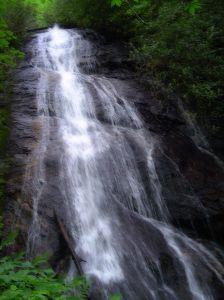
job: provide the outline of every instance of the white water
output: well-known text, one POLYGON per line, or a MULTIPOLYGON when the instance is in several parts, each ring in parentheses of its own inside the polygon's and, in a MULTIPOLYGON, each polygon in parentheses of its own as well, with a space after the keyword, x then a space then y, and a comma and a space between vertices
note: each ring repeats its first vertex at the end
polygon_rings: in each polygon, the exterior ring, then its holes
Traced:
POLYGON ((62 144, 62 150, 60 156, 60 184, 64 197, 61 201, 61 205, 66 208, 66 216, 70 233, 73 237, 75 250, 84 261, 82 267, 88 276, 97 278, 103 285, 105 300, 113 284, 120 291, 126 299, 179 299, 181 292, 176 290, 175 282, 171 283, 166 277, 160 261, 160 257, 154 249, 156 245, 155 237, 156 233, 165 250, 180 267, 180 271, 175 265, 175 270, 187 292, 183 299, 207 300, 213 299, 212 292, 203 279, 203 274, 199 274, 195 265, 200 263, 201 269, 214 274, 218 281, 222 282, 223 267, 207 249, 180 233, 176 233, 167 223, 169 219, 169 213, 163 199, 161 186, 153 160, 154 141, 145 130, 136 110, 123 96, 119 94, 110 79, 100 75, 87 75, 82 72, 80 65, 84 58, 87 68, 92 69, 97 63, 92 55, 93 45, 83 38, 81 34, 73 30, 64 30, 56 27, 38 36, 38 57, 36 65, 41 75, 38 89, 42 93, 37 95, 39 110, 43 115, 44 131, 38 152, 40 157, 36 168, 37 176, 42 175, 36 181, 40 183, 34 192, 33 201, 34 216, 30 232, 29 247, 34 249, 38 239, 38 207, 41 190, 47 181, 42 160, 50 137, 48 108, 50 103, 46 101, 49 92, 51 78, 55 78, 57 82, 53 97, 53 108, 57 124, 58 135, 62 144), (136 160, 135 146, 145 160, 145 174, 142 176, 136 160), (150 196, 143 183, 143 179, 147 181, 150 191, 150 196), (104 121, 98 120, 99 106, 104 121), (141 226, 146 227, 142 232, 141 226))

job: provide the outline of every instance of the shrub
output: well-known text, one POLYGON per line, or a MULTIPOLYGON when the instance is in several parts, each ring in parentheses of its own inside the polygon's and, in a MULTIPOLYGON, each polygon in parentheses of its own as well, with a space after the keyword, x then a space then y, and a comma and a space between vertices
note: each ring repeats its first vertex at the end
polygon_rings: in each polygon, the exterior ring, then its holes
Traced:
MULTIPOLYGON (((24 253, 10 256, 2 256, 0 259, 0 300, 20 300, 24 299, 35 300, 83 300, 87 299, 88 293, 88 286, 87 281, 83 278, 79 277, 68 283, 66 283, 62 277, 57 276, 47 263, 47 256, 36 257, 36 258, 30 261, 25 259, 24 253)), ((0 245, 0 251, 13 243, 16 236, 15 232, 8 235, 7 239, 3 240, 0 245)), ((1 226, 1 232, 2 230, 2 224, 1 226)))

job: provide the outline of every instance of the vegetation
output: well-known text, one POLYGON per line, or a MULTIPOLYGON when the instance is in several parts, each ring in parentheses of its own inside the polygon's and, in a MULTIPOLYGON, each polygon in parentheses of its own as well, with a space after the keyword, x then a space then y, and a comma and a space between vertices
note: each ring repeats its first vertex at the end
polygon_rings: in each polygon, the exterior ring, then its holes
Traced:
POLYGON ((90 27, 107 34, 123 38, 129 41, 132 49, 131 55, 141 73, 152 76, 158 82, 162 83, 169 91, 173 91, 181 97, 188 105, 191 110, 197 114, 197 118, 207 129, 211 134, 223 134, 222 120, 224 113, 224 105, 222 100, 224 95, 224 12, 224 4, 222 0, 139 0, 69 0, 53 0, 51 7, 51 15, 50 22, 56 20, 60 23, 67 25, 75 24, 79 26, 90 27))
MULTIPOLYGON (((5 176, 8 164, 5 153, 10 116, 10 106, 7 100, 9 73, 23 57, 23 53, 19 49, 26 35, 28 29, 48 26, 56 22, 68 26, 74 26, 89 27, 103 33, 109 37, 122 39, 130 44, 130 55, 134 62, 139 73, 149 77, 154 78, 154 82, 160 82, 170 92, 175 92, 197 116, 197 120, 206 127, 211 137, 223 137, 224 128, 222 120, 224 116, 224 4, 223 0, 8 0, 0 2, 0 207, 4 198, 5 176)), ((14 257, 3 256, 0 261, 0 299, 81 299, 86 290, 86 283, 82 280, 78 280, 66 285, 63 280, 56 277, 53 271, 49 268, 41 268, 43 260, 39 258, 28 263, 21 254, 14 257), (78 292, 78 296, 67 296, 73 288, 78 292)))
MULTIPOLYGON (((23 252, 14 256, 1 256, 0 261, 0 300, 14 300, 18 299, 40 300, 83 300, 87 299, 88 293, 88 284, 84 278, 76 278, 72 281, 66 283, 64 279, 56 275, 52 269, 49 266, 47 262, 47 256, 37 257, 31 261, 26 260, 23 252)), ((7 238, 0 243, 0 251, 2 251, 13 243, 16 237, 16 233, 10 233, 7 238)), ((2 222, 0 228, 0 236, 2 239, 2 222)))
MULTIPOLYGON (((189 6, 188 2, 173 0, 171 1, 163 1, 162 4, 155 4, 148 7, 148 0, 137 9, 145 23, 139 21, 135 22, 135 33, 132 42, 134 46, 132 54, 141 69, 153 75, 153 77, 163 83, 169 90, 174 91, 182 98, 197 115, 199 121, 210 129, 222 131, 221 125, 221 121, 224 115, 224 106, 222 101, 224 94, 223 84, 224 82, 224 50, 223 46, 224 26, 224 5, 222 1, 203 0, 200 6, 193 0, 193 6, 189 6)), ((127 12, 133 15, 133 10, 127 12)))
POLYGON ((224 39, 224 5, 223 0, 109 0, 10 0, 1 3, 0 28, 0 83, 8 69, 13 67, 22 54, 17 49, 19 42, 24 35, 24 31, 28 28, 41 27, 57 22, 64 25, 90 27, 104 33, 108 36, 125 39, 130 42, 130 54, 139 70, 145 74, 152 76, 157 82, 161 82, 169 91, 173 91, 181 97, 197 115, 199 121, 206 125, 211 133, 222 133, 222 120, 224 113, 223 97, 224 75, 224 39))
MULTIPOLYGON (((71 282, 56 274, 49 265, 48 260, 48 255, 39 256, 31 260, 27 260, 23 252, 9 256, 3 254, 13 244, 17 236, 18 232, 13 232, 9 233, 6 239, 3 239, 3 226, 0 219, 0 300, 79 300, 87 300, 89 292, 89 285, 87 281, 84 277, 76 277, 71 282)), ((121 300, 120 295, 116 294, 110 297, 110 300, 121 300)))

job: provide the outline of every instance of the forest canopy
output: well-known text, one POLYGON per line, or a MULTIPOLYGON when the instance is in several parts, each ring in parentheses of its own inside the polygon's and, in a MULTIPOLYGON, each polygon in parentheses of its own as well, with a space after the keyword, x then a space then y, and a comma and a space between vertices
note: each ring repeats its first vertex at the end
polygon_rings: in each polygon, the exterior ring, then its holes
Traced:
POLYGON ((56 23, 66 26, 88 27, 102 33, 108 38, 125 40, 130 46, 130 55, 140 73, 146 76, 153 76, 155 82, 161 82, 167 90, 175 92, 181 99, 185 101, 197 116, 198 120, 205 125, 211 134, 221 134, 222 130, 221 121, 224 114, 223 98, 224 72, 224 6, 223 0, 96 0, 8 0, 0 3, 0 28, 0 77, 2 81, 9 67, 14 67, 18 59, 22 57, 22 53, 18 50, 27 30, 40 27, 46 27, 56 23))

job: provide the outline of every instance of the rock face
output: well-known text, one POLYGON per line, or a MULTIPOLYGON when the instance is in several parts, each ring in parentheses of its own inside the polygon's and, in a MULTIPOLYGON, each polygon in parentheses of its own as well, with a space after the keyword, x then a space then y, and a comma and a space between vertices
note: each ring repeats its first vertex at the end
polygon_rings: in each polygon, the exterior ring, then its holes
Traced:
MULTIPOLYGON (((192 137, 193 133, 189 131, 189 125, 178 108, 176 103, 168 98, 166 103, 161 103, 153 97, 150 91, 146 91, 137 83, 133 80, 126 80, 128 85, 124 93, 127 98, 134 102, 145 122, 146 126, 156 141, 156 146, 154 151, 154 155, 156 167, 162 186, 162 193, 169 210, 171 222, 176 226, 191 234, 196 230, 199 236, 205 238, 209 239, 213 237, 217 241, 223 244, 223 238, 224 202, 224 171, 222 163, 208 148, 199 147, 194 141, 192 137), (210 230, 207 229, 209 223, 210 230)), ((139 157, 139 163, 141 166, 141 157, 139 157)), ((141 156, 138 152, 136 155, 141 156)))
MULTIPOLYGON (((153 155, 163 197, 168 208, 170 221, 175 227, 180 228, 187 234, 196 238, 204 239, 224 245, 224 237, 222 233, 224 229, 224 170, 221 163, 213 153, 207 148, 202 148, 195 142, 189 129, 189 125, 175 99, 167 96, 167 101, 162 102, 157 99, 150 88, 146 89, 139 83, 139 79, 131 67, 125 47, 121 45, 109 44, 90 31, 81 31, 84 36, 94 42, 96 62, 94 70, 86 69, 84 63, 83 67, 86 72, 100 74, 109 78, 121 95, 135 105, 144 122, 145 126, 155 142, 153 155)), ((49 121, 48 133, 50 137, 50 142, 46 148, 39 142, 43 137, 43 126, 41 110, 37 101, 37 85, 40 74, 38 69, 32 64, 34 55, 35 43, 35 36, 26 44, 26 58, 14 74, 14 95, 12 101, 12 122, 9 152, 12 158, 12 167, 9 175, 7 200, 5 210, 5 216, 6 232, 17 226, 21 230, 15 249, 26 246, 28 234, 35 219, 33 215, 33 200, 31 195, 35 190, 39 201, 38 211, 40 220, 41 242, 41 252, 46 250, 52 254, 52 263, 55 267, 60 268, 60 262, 65 263, 67 251, 55 218, 55 211, 63 218, 64 214, 61 199, 65 196, 60 189, 60 180, 59 155, 61 148, 56 129, 58 121, 51 107, 51 96, 57 85, 58 78, 52 76, 49 94, 49 109, 45 116, 49 121), (45 176, 48 180, 47 189, 41 182, 42 173, 38 165, 43 154, 46 173, 45 176), (39 178, 39 186, 33 186, 34 178, 39 178)), ((157 247, 157 256, 160 255, 159 247, 166 248, 162 234, 152 224, 144 225, 136 218, 134 227, 132 220, 134 213, 126 219, 124 226, 130 226, 136 235, 144 235, 148 240, 155 239, 154 243, 157 247), (144 230, 138 232, 138 228, 142 226, 144 230), (148 236, 150 231, 153 236, 148 236)), ((144 158, 139 150, 132 147, 141 173, 141 177, 146 190, 148 189, 144 158)), ((168 257, 160 257, 163 269, 172 269, 172 265, 178 262, 170 262, 168 257)), ((108 123, 104 117, 100 107, 97 107, 97 115, 101 122, 108 123)), ((125 208, 119 204, 121 215, 125 215, 125 208)), ((181 290, 178 295, 183 295, 187 291, 181 290)), ((94 88, 90 87, 91 93, 95 93, 94 88)), ((31 236, 35 240, 35 233, 31 236)), ((125 123, 119 125, 125 127, 125 123)), ((166 277, 167 281, 172 280, 166 277)), ((28 249, 31 253, 33 249, 28 249)))
MULTIPOLYGON (((51 249, 57 249, 62 239, 57 232, 57 227, 55 221, 54 214, 53 203, 60 199, 60 192, 57 188, 57 161, 54 160, 54 154, 57 150, 58 146, 53 146, 55 133, 53 131, 51 136, 52 144, 48 146, 51 149, 44 149, 40 143, 44 130, 41 108, 38 107, 37 95, 38 83, 40 76, 39 70, 33 66, 32 62, 34 43, 34 38, 31 38, 25 50, 26 56, 25 60, 21 63, 14 75, 14 81, 13 85, 14 95, 12 100, 11 113, 12 117, 11 128, 11 132, 9 144, 9 154, 12 158, 12 165, 7 186, 7 198, 5 208, 5 215, 4 219, 6 232, 18 228, 20 232, 17 242, 14 246, 15 250, 26 247, 29 231, 32 230, 33 216, 33 200, 31 195, 35 192, 40 199, 40 215, 43 216, 41 227, 45 228, 46 236, 48 232, 52 239, 47 241, 42 246, 43 251, 47 250, 52 254, 51 249), (39 180, 39 185, 35 186, 36 178, 41 179, 41 173, 38 167, 41 155, 45 155, 45 150, 47 153, 44 164, 45 162, 48 172, 55 174, 52 178, 47 191, 42 191, 41 180, 39 180), (41 199, 46 198, 50 199, 42 205, 41 199)), ((54 87, 54 80, 52 80, 52 90, 54 87)), ((51 121, 54 122, 53 116, 51 121)))

